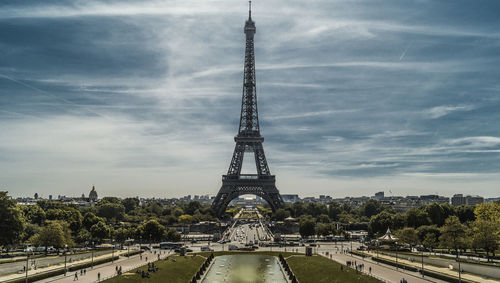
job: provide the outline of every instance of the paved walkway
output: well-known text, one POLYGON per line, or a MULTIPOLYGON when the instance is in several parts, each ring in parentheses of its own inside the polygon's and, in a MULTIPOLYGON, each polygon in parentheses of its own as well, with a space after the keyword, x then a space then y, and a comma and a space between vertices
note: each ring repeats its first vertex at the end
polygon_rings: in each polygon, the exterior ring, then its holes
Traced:
MULTIPOLYGON (((28 272, 28 276, 30 276, 36 274, 64 268, 64 263, 59 263, 61 264, 57 264, 42 268, 32 269, 31 268, 28 272)), ((10 274, 0 277, 0 282, 3 282, 19 278, 25 278, 25 274, 24 272, 22 273, 14 273, 10 274)), ((82 260, 77 261, 73 261, 72 263, 67 262, 67 268, 71 267, 72 266, 77 265, 82 263, 91 262, 92 260, 91 258, 87 258, 82 260)), ((94 261, 96 261, 102 259, 111 257, 111 254, 107 253, 107 254, 99 256, 94 256, 94 261)), ((115 256, 123 254, 125 254, 128 252, 125 250, 119 250, 114 252, 115 256)))
MULTIPOLYGON (((147 264, 149 262, 153 262, 158 260, 158 254, 156 254, 152 251, 148 251, 143 253, 141 258, 141 255, 136 255, 129 258, 122 258, 118 260, 113 263, 107 263, 100 265, 96 266, 92 269, 88 268, 86 270, 86 274, 81 276, 78 270, 78 282, 89 283, 94 282, 98 282, 98 274, 100 274, 101 281, 108 279, 117 275, 116 268, 122 266, 122 273, 126 273, 128 271, 147 264)), ((55 283, 73 282, 75 279, 75 272, 71 272, 65 276, 61 275, 42 280, 36 282, 57 282, 55 283)), ((162 250, 160 256, 161 260, 166 257, 172 253, 162 250)))
POLYGON ((399 283, 402 278, 406 279, 408 283, 419 283, 438 282, 440 283, 444 281, 426 277, 422 279, 421 275, 415 272, 412 272, 397 270, 393 267, 382 264, 378 264, 375 262, 368 259, 363 259, 360 257, 354 256, 354 257, 349 254, 337 253, 338 254, 333 253, 328 256, 323 253, 319 254, 330 259, 330 255, 331 255, 331 259, 345 265, 347 261, 356 262, 356 264, 364 264, 364 268, 363 272, 370 275, 370 266, 371 268, 371 275, 376 278, 385 282, 390 282, 399 283))
MULTIPOLYGON (((458 270, 451 270, 447 268, 443 267, 438 267, 433 265, 425 264, 424 269, 430 270, 447 274, 458 278, 458 270)), ((468 273, 464 273, 466 274, 462 274, 462 278, 465 279, 477 282, 492 283, 496 283, 500 282, 500 281, 492 279, 487 279, 480 276, 468 273)), ((398 261, 407 265, 413 266, 421 269, 421 262, 412 262, 404 258, 398 257, 398 261)), ((378 257, 395 261, 395 257, 379 254, 378 257)), ((372 256, 376 256, 376 253, 367 253, 372 256)))

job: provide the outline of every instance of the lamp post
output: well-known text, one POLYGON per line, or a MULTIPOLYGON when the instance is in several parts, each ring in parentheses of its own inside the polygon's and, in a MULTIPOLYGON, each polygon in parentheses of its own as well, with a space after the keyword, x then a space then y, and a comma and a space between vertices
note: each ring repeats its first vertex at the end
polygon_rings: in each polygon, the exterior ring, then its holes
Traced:
POLYGON ((64 250, 65 259, 64 272, 64 273, 66 277, 67 269, 67 245, 65 245, 64 250))
POLYGON ((395 242, 396 246, 396 270, 398 270, 398 245, 397 241, 395 242))
POLYGON ((28 271, 29 267, 28 265, 29 257, 28 244, 26 244, 26 273, 25 282, 27 283, 28 281, 28 271))
POLYGON ((93 270, 93 261, 94 253, 94 249, 95 245, 94 247, 94 242, 92 242, 92 248, 91 253, 92 257, 91 262, 91 267, 93 270))
POLYGON ((457 256, 458 266, 459 282, 459 283, 463 282, 461 280, 461 270, 460 261, 459 254, 459 250, 457 250, 457 256))
POLYGON ((424 262, 423 260, 424 256, 423 252, 424 254, 424 249, 422 246, 422 254, 421 258, 422 272, 422 278, 424 278, 424 262))
POLYGON ((111 240, 112 248, 112 263, 114 263, 114 240, 111 240))

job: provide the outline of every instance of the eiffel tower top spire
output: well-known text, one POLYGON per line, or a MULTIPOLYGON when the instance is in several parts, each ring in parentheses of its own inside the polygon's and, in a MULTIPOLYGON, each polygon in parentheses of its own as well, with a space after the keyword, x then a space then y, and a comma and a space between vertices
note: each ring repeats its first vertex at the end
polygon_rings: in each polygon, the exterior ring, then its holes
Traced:
POLYGON ((246 38, 244 72, 243 84, 242 103, 239 129, 237 138, 246 137, 261 138, 258 118, 257 97, 256 91, 255 68, 254 43, 254 35, 256 32, 255 22, 251 19, 251 1, 249 1, 249 17, 245 24, 244 31, 246 38))
POLYGON ((249 20, 251 20, 251 1, 249 1, 249 20))

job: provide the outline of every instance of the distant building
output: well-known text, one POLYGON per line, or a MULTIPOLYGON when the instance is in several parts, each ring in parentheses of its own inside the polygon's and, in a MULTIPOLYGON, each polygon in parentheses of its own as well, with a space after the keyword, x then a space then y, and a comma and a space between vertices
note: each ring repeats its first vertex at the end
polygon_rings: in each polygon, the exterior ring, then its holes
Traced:
POLYGON ((299 201, 299 196, 295 194, 282 194, 281 196, 284 202, 287 203, 293 203, 299 201))
POLYGON ((38 193, 35 193, 34 195, 34 199, 37 200, 38 198, 38 193))
POLYGON ((465 201, 466 205, 469 205, 474 206, 478 204, 480 204, 484 202, 484 198, 478 195, 472 196, 469 195, 465 197, 465 201))
POLYGON ((92 189, 89 194, 89 200, 92 202, 97 202, 98 198, 97 191, 96 193, 95 186, 93 186, 92 189))
POLYGON ((384 191, 380 191, 380 192, 375 193, 374 199, 376 200, 380 200, 385 197, 384 191))
POLYGON ((457 206, 464 205, 466 204, 465 200, 465 196, 464 198, 463 194, 456 194, 451 198, 451 202, 453 206, 457 206))
POLYGON ((49 200, 52 201, 52 195, 49 195, 49 200))

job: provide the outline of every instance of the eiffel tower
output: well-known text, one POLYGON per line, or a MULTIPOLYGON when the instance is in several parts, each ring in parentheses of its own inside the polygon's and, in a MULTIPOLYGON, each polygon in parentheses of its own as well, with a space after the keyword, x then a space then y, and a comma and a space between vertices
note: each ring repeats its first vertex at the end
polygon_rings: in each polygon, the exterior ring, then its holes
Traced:
POLYGON ((244 31, 246 38, 245 58, 244 67, 244 77, 242 99, 241 112, 238 135, 234 137, 236 144, 233 155, 227 174, 222 176, 222 186, 217 195, 212 205, 215 212, 219 217, 223 214, 229 202, 240 195, 249 194, 260 196, 269 203, 273 211, 283 206, 283 201, 275 184, 275 176, 271 174, 267 163, 262 144, 264 139, 260 134, 257 105, 256 83, 255 74, 254 39, 254 35, 256 32, 255 22, 251 19, 251 2, 249 2, 249 17, 245 24, 244 31), (244 154, 252 152, 254 156, 257 170, 257 174, 241 174, 244 154))

